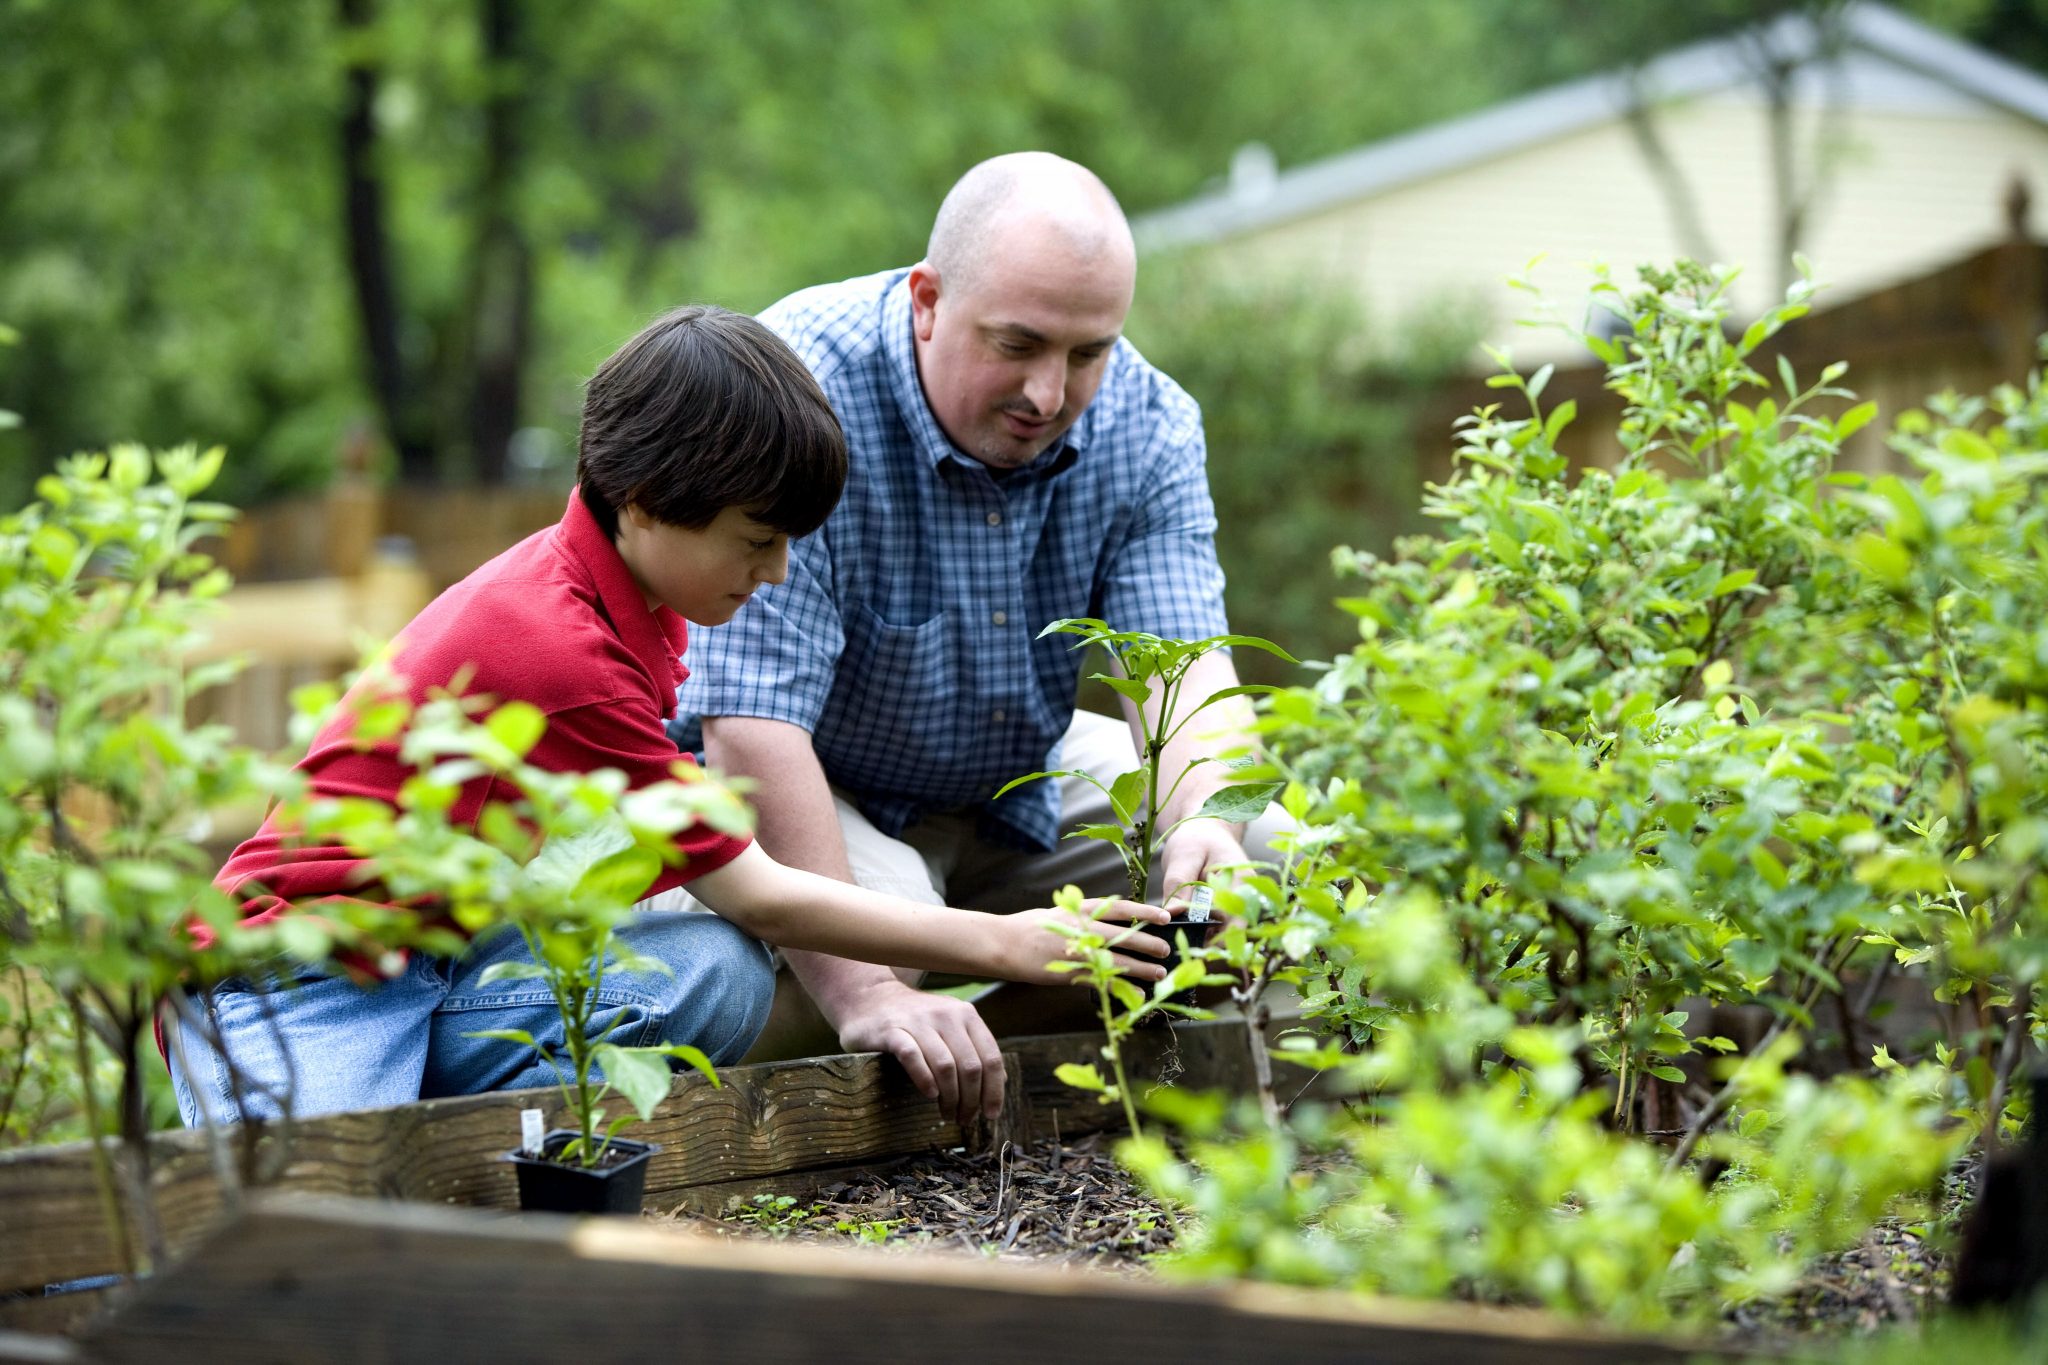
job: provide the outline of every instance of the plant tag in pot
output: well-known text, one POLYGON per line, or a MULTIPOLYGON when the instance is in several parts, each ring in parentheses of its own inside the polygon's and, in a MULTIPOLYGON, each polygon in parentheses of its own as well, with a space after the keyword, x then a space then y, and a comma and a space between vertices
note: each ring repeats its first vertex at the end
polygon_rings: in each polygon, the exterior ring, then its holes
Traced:
POLYGON ((521 1151, 527 1155, 537 1157, 543 1155, 544 1135, 543 1110, 536 1108, 528 1108, 520 1111, 521 1136, 521 1151))
POLYGON ((1205 885, 1194 888, 1189 897, 1186 915, 1188 921, 1196 923, 1206 923, 1210 921, 1213 901, 1213 889, 1205 885))

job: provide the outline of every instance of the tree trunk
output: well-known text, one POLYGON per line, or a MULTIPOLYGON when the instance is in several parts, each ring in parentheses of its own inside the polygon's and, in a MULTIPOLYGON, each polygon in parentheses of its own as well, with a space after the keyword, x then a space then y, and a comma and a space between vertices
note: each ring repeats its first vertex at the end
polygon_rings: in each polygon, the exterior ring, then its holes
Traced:
POLYGON ((520 166, 524 153, 527 71, 522 0, 480 0, 479 16, 488 90, 484 111, 484 161, 479 185, 476 235, 464 323, 469 343, 463 350, 469 384, 466 426, 474 476, 483 484, 503 483, 508 472, 510 443, 519 421, 525 364, 530 345, 532 302, 532 260, 516 201, 520 166))
POLYGON ((337 0, 341 33, 357 47, 348 69, 345 105, 340 131, 349 271, 357 304, 369 381, 389 440, 397 454, 401 477, 409 483, 433 482, 436 473, 433 447, 418 418, 401 343, 401 319, 386 223, 387 213, 374 117, 378 86, 377 59, 361 55, 362 44, 375 23, 374 0, 337 0))

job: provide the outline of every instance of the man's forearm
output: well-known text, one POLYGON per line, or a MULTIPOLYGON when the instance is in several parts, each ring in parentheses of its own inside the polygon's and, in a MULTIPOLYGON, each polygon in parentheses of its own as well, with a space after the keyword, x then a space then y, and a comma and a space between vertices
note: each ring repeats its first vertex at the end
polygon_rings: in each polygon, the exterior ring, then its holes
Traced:
MULTIPOLYGON (((756 840, 778 862, 848 883, 855 882, 831 791, 808 734, 799 727, 783 722, 743 717, 707 717, 703 723, 707 763, 723 772, 755 780, 756 840)), ((901 981, 891 968, 800 950, 784 949, 783 956, 833 1029, 840 1028, 850 1008, 863 995, 901 981)))

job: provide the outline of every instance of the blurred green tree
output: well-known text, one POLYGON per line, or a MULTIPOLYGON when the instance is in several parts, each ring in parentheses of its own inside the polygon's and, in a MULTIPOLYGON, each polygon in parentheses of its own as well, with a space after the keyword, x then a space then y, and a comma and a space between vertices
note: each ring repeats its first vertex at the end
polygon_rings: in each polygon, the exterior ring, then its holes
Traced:
MULTIPOLYGON (((1786 0, 1716 0, 1704 5, 1589 5, 1583 0, 1209 0, 1058 0, 974 10, 937 1, 615 0, 569 8, 518 0, 205 0, 139 8, 122 0, 14 0, 0 19, 0 309, 29 343, 0 378, 0 404, 23 414, 21 431, 0 434, 0 501, 15 501, 58 455, 123 439, 223 439, 232 451, 221 494, 240 503, 323 482, 342 448, 383 448, 406 478, 469 482, 559 472, 571 444, 579 376, 654 311, 693 298, 753 310, 802 285, 915 260, 939 196, 966 164, 998 151, 1040 145, 1096 166, 1135 212, 1199 191, 1252 139, 1293 165, 1727 24, 1786 0)), ((1976 22, 1993 0, 1916 0, 1916 10, 1958 25, 1976 22)))

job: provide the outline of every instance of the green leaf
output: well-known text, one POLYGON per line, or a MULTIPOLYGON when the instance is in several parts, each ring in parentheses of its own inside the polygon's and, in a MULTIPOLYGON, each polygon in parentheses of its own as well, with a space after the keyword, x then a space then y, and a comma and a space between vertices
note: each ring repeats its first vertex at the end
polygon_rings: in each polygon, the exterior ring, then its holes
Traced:
POLYGON ((648 1049, 683 1062, 704 1076, 714 1088, 722 1088, 722 1082, 709 1058, 702 1050, 688 1044, 670 1044, 648 1049))
POLYGON ((1245 648, 1259 650, 1289 663, 1300 663, 1298 659, 1284 648, 1265 638, 1250 635, 1233 633, 1213 637, 1201 643, 1207 648, 1245 648))
POLYGON ((1761 876, 1775 889, 1783 890, 1788 883, 1788 872, 1783 862, 1761 844, 1750 850, 1750 861, 1761 876))
POLYGON ((1858 534, 1848 546, 1848 556, 1882 583, 1891 586, 1903 585, 1911 571, 1912 561, 1907 550, 1890 540, 1873 532, 1866 531, 1858 534))
POLYGON ((1144 682, 1137 679, 1110 674, 1094 674, 1094 678, 1134 703, 1142 706, 1150 698, 1150 689, 1144 682))
POLYGON ((632 905, 644 896, 663 868, 662 857, 651 849, 635 846, 612 854, 588 869, 576 884, 573 894, 580 901, 604 902, 621 908, 632 905))
POLYGON ((485 727, 492 737, 518 758, 524 759, 546 730, 546 714, 530 703, 515 700, 500 707, 485 720, 485 727))
POLYGON ((1193 818, 1215 818, 1231 823, 1246 823, 1259 817, 1284 786, 1285 781, 1276 780, 1233 785, 1222 788, 1212 794, 1193 818))
POLYGON ((1685 1074, 1680 1068, 1670 1065, 1656 1065, 1648 1068, 1649 1074, 1665 1081, 1675 1083, 1683 1083, 1685 1079, 1685 1074))
POLYGON ((1112 782, 1109 791, 1112 807, 1118 819, 1127 824, 1132 822, 1138 809, 1138 803, 1144 798, 1148 782, 1148 771, 1141 768, 1125 772, 1112 782))
POLYGON ((592 1052, 592 1059, 603 1071, 606 1081, 631 1104, 642 1120, 650 1119, 656 1106, 670 1094, 673 1078, 663 1050, 658 1048, 627 1048, 608 1043, 598 1045, 592 1052))
POLYGON ((1757 571, 1753 569, 1741 569, 1724 574, 1714 585, 1706 595, 1710 598, 1720 597, 1736 591, 1754 582, 1757 577, 1757 571))
POLYGON ((1577 406, 1575 400, 1568 399, 1556 407, 1545 421, 1544 428, 1545 443, 1554 447, 1559 435, 1577 416, 1577 406))
POLYGON ((1107 1086, 1097 1068, 1092 1064, 1061 1063, 1055 1069, 1055 1075, 1058 1080, 1073 1088, 1095 1092, 1106 1092, 1107 1086))
POLYGON ((488 986, 507 981, 546 979, 547 973, 540 965, 526 961, 503 961, 492 964, 479 976, 479 985, 488 986))
POLYGON ((1035 781, 1051 778, 1059 778, 1077 775, 1063 770, 1034 772, 1013 779, 1000 788, 991 799, 998 799, 1012 790, 1035 781))
POLYGON ((1878 405, 1874 402, 1864 402, 1849 409, 1835 422, 1834 437, 1838 443, 1845 441, 1875 418, 1878 413, 1878 405))

